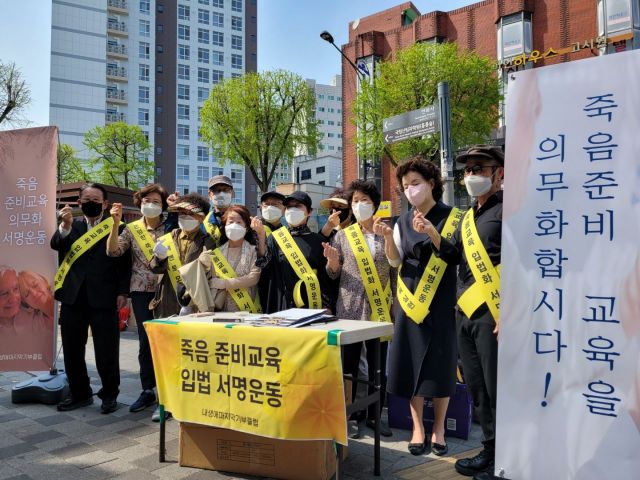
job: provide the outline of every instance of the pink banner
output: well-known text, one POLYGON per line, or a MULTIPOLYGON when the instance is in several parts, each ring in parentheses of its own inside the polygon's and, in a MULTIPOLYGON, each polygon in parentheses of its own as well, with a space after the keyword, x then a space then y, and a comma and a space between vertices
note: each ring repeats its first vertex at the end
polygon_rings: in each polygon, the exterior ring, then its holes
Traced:
POLYGON ((53 278, 55 274, 56 264, 54 252, 49 248, 49 240, 56 227, 56 165, 57 127, 41 127, 0 132, 0 234, 0 371, 48 370, 53 363, 54 321, 53 278))

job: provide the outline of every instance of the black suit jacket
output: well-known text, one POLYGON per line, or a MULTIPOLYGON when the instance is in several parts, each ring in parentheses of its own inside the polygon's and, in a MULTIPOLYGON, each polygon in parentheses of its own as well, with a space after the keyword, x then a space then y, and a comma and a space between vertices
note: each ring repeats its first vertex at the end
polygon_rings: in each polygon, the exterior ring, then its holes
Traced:
MULTIPOLYGON (((128 294, 131 274, 131 256, 108 257, 106 251, 107 235, 78 258, 72 265, 66 277, 62 287, 55 292, 55 299, 65 304, 73 304, 76 300, 79 292, 84 285, 89 305, 94 308, 115 308, 117 296, 123 294, 128 294)), ((70 234, 63 238, 57 229, 50 242, 51 248, 57 251, 61 263, 75 241, 87 232, 87 224, 84 218, 73 220, 70 234)), ((124 228, 124 224, 120 228, 120 233, 124 228)))

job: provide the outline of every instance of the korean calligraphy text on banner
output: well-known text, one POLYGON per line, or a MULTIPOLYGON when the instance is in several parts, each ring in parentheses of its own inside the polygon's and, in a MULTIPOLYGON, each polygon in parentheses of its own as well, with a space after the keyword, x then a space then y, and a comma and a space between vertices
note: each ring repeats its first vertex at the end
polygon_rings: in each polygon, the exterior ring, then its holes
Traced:
POLYGON ((329 439, 346 445, 346 427, 345 404, 339 346, 328 344, 327 332, 310 330, 267 327, 255 327, 195 322, 173 322, 160 320, 145 322, 151 346, 160 401, 180 421, 216 426, 278 439, 313 440, 329 439))
POLYGON ((53 361, 54 319, 54 303, 52 283, 56 268, 55 257, 49 246, 49 239, 56 227, 56 166, 57 130, 54 126, 0 132, 0 371, 49 370, 53 361))
POLYGON ((510 76, 507 100, 507 134, 502 261, 501 326, 499 343, 496 474, 519 480, 546 478, 591 480, 639 478, 640 466, 640 235, 640 91, 636 86, 640 73, 640 51, 632 51, 520 72, 510 76))

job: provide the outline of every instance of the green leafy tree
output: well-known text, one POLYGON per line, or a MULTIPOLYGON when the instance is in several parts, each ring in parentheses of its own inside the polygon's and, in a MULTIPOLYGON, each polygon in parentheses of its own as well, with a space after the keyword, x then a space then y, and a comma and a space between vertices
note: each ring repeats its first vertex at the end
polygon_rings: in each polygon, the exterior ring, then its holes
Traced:
POLYGON ((154 176, 154 161, 149 159, 151 152, 151 147, 141 128, 136 125, 130 125, 123 122, 117 122, 104 126, 95 127, 86 133, 83 142, 92 155, 87 162, 87 169, 91 174, 92 180, 124 188, 137 189, 152 180, 154 176))
POLYGON ((9 125, 14 126, 24 125, 30 123, 21 116, 31 102, 30 89, 19 70, 14 63, 4 63, 0 60, 0 125, 4 122, 9 125))
POLYGON ((471 51, 459 51, 455 43, 433 44, 419 43, 400 51, 393 58, 379 63, 378 73, 371 83, 363 82, 361 89, 355 100, 353 121, 359 126, 356 138, 358 154, 363 158, 372 159, 386 157, 395 167, 399 160, 417 154, 422 154, 434 159, 439 151, 439 134, 407 140, 385 146, 382 124, 383 119, 427 106, 437 102, 437 84, 442 81, 449 82, 452 146, 454 151, 475 143, 486 143, 492 129, 496 127, 499 115, 498 105, 501 98, 499 83, 495 70, 495 64, 489 57, 482 57, 471 51))
POLYGON ((315 116, 315 96, 313 91, 301 77, 291 72, 278 70, 258 73, 251 73, 224 81, 213 88, 201 111, 201 134, 220 160, 247 165, 262 192, 267 191, 274 174, 279 165, 289 165, 293 156, 302 153, 315 154, 320 143, 315 116))
POLYGON ((76 157, 76 152, 72 146, 67 144, 59 144, 57 148, 57 184, 85 181, 89 181, 89 178, 81 160, 76 157))

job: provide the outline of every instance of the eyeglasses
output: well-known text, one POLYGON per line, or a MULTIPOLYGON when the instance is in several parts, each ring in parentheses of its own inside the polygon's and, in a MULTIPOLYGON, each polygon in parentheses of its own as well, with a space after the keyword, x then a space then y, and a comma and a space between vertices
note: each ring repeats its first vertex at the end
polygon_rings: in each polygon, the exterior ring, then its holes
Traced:
POLYGON ((485 166, 479 165, 475 165, 471 166, 466 166, 464 169, 464 173, 467 174, 471 173, 472 174, 476 175, 482 172, 484 169, 489 168, 498 168, 498 165, 489 165, 485 166))

